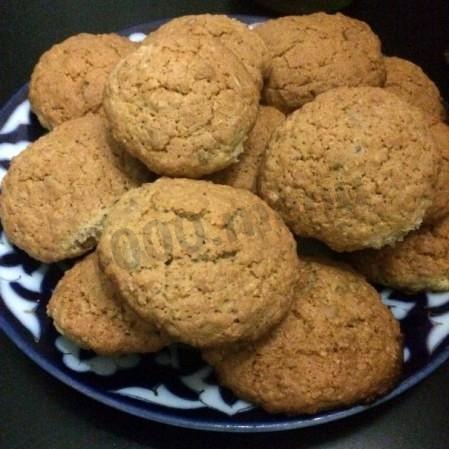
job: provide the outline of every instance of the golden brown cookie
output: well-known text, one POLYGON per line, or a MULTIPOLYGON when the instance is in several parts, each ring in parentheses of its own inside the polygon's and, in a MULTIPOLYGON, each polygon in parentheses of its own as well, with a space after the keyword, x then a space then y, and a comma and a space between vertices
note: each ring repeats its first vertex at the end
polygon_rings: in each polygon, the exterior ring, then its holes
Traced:
POLYGON ((291 112, 312 100, 319 94, 333 88, 344 86, 381 86, 385 79, 385 71, 380 41, 367 24, 340 14, 330 15, 323 13, 316 13, 311 15, 283 17, 269 20, 254 29, 264 40, 272 55, 272 68, 264 89, 264 97, 267 103, 287 112, 291 112))
POLYGON ((50 129, 64 122, 84 115, 89 112, 96 112, 100 109, 103 98, 103 92, 107 77, 120 59, 132 52, 136 48, 136 44, 124 37, 114 34, 102 34, 98 35, 83 33, 71 37, 55 45, 41 56, 32 73, 29 90, 29 98, 33 112, 37 115, 40 122, 45 128, 50 129))
POLYGON ((322 94, 289 117, 275 132, 266 153, 260 176, 260 193, 281 215, 296 234, 321 240, 336 251, 348 251, 370 247, 377 248, 393 243, 420 225, 432 202, 436 177, 436 152, 431 134, 421 112, 382 88, 361 87, 335 89, 322 94))
POLYGON ((0 216, 5 233, 12 242, 31 256, 43 262, 53 262, 81 255, 94 248, 103 228, 103 223, 109 209, 124 192, 139 185, 148 179, 148 173, 143 166, 111 142, 103 119, 96 115, 90 114, 62 124, 30 145, 12 161, 11 167, 3 180, 0 203, 0 216))
POLYGON ((386 76, 385 89, 397 95, 409 103, 423 110, 427 114, 431 124, 445 119, 445 112, 440 92, 435 84, 424 72, 420 67, 407 60, 396 57, 385 57, 386 76))
POLYGON ((403 241, 399 242, 393 247, 386 247, 379 250, 368 250, 360 251, 350 254, 350 260, 354 267, 367 277, 369 281, 403 291, 416 292, 428 290, 435 291, 449 291, 449 218, 447 217, 432 225, 423 227, 405 237, 403 241))
POLYGON ((179 177, 200 177, 222 169, 236 161, 243 150, 243 144, 256 118, 259 94, 249 74, 234 54, 220 44, 218 40, 189 36, 180 36, 153 42, 141 47, 118 65, 111 75, 106 88, 104 106, 115 138, 153 171, 158 174, 179 177))
POLYGON ((281 412, 291 414, 306 413, 310 414, 327 409, 370 401, 389 390, 399 377, 402 361, 402 340, 399 326, 387 307, 383 305, 377 292, 360 276, 346 266, 331 262, 306 259, 301 262, 301 288, 297 289, 292 307, 286 318, 271 333, 256 342, 227 349, 205 351, 204 356, 215 368, 220 382, 234 391, 236 395, 261 406, 269 412, 281 412))
POLYGON ((224 184, 256 192, 257 188, 257 179, 261 162, 267 146, 274 131, 285 119, 285 115, 273 107, 260 105, 258 115, 254 126, 249 134, 247 139, 244 144, 244 151, 241 155, 238 162, 221 171, 212 174, 209 178, 212 181, 219 184, 224 184))
POLYGON ((98 249, 101 266, 128 304, 143 318, 153 322, 174 339, 195 346, 202 347, 255 339, 267 331, 284 317, 290 306, 298 274, 295 240, 277 214, 255 195, 248 191, 197 180, 161 178, 155 182, 129 192, 121 198, 109 216, 98 249))
POLYGON ((438 174, 433 197, 433 203, 431 207, 427 212, 425 219, 425 223, 428 224, 434 223, 446 216, 449 215, 449 126, 442 121, 431 126, 430 130, 434 140, 438 155, 437 164, 438 174))
POLYGON ((264 42, 259 35, 252 31, 243 23, 237 20, 224 15, 200 14, 202 15, 189 15, 173 19, 163 25, 155 31, 149 34, 143 42, 143 45, 168 37, 191 36, 196 36, 210 38, 217 38, 226 47, 234 53, 245 66, 260 90, 263 84, 263 76, 267 75, 271 65, 271 59, 267 48, 264 42))
POLYGON ((156 352, 166 345, 167 341, 154 326, 140 319, 129 307, 124 304, 98 266, 96 253, 93 253, 78 263, 64 275, 58 284, 47 307, 48 314, 53 320, 58 331, 85 349, 90 349, 99 354, 111 355, 135 352, 139 353, 156 352))

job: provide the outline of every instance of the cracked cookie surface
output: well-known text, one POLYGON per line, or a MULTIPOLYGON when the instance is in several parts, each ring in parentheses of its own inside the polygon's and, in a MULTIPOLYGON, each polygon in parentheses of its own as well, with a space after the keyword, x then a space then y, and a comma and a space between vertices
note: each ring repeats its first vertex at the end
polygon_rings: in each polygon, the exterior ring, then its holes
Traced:
POLYGON ((311 414, 323 410, 370 400, 387 392, 393 385, 400 374, 402 362, 402 339, 398 323, 386 306, 382 304, 378 293, 359 275, 343 264, 321 260, 300 259, 300 287, 296 289, 292 307, 286 318, 268 335, 255 342, 219 350, 212 349, 203 352, 204 358, 213 365, 221 383, 232 390, 236 395, 261 406, 269 412, 280 412, 292 414, 303 413, 311 414))
POLYGON ((188 36, 180 36, 158 40, 143 46, 119 63, 109 78, 105 93, 104 107, 115 138, 124 145, 129 152, 138 158, 157 174, 178 177, 196 178, 220 170, 237 161, 243 149, 243 143, 255 120, 258 106, 259 94, 248 72, 233 53, 220 44, 219 40, 188 36))
POLYGON ((0 216, 5 233, 12 242, 31 256, 43 262, 49 263, 82 255, 94 247, 101 233, 104 219, 113 203, 126 191, 150 179, 145 167, 111 142, 104 120, 100 116, 89 114, 83 117, 66 122, 31 144, 14 159, 2 183, 0 202, 0 216))
POLYGON ((237 163, 231 165, 225 169, 211 175, 209 179, 216 183, 229 185, 237 188, 241 188, 256 192, 257 188, 257 180, 262 159, 271 137, 274 131, 285 119, 285 115, 273 107, 260 105, 256 121, 244 144, 244 150, 237 163))
POLYGON ((143 42, 143 45, 162 39, 173 36, 178 37, 182 35, 189 36, 197 36, 209 38, 217 38, 226 47, 234 53, 245 66, 260 90, 263 84, 263 77, 268 74, 271 64, 271 59, 267 48, 263 40, 255 32, 250 30, 247 25, 237 20, 224 15, 201 14, 203 15, 189 15, 173 19, 163 25, 155 31, 149 34, 143 42))
POLYGON ((50 129, 68 120, 83 116, 89 112, 97 112, 101 107, 105 83, 108 75, 119 61, 137 48, 136 44, 124 37, 114 34, 102 34, 98 35, 84 33, 71 37, 60 43, 55 45, 41 56, 31 75, 29 91, 29 98, 33 112, 37 115, 40 122, 45 128, 50 129))
POLYGON ((403 291, 413 292, 426 291, 449 291, 449 219, 447 217, 432 225, 424 226, 418 230, 407 235, 403 241, 399 242, 393 247, 387 247, 380 250, 365 250, 356 252, 349 255, 349 259, 355 268, 365 275, 369 281, 403 291))
POLYGON ((304 16, 290 16, 269 20, 256 27, 255 31, 262 37, 271 53, 272 59, 272 68, 264 89, 264 97, 267 103, 273 105, 286 112, 291 112, 312 100, 319 94, 333 88, 344 86, 348 87, 361 86, 381 86, 385 80, 385 70, 380 41, 367 24, 340 14, 329 15, 322 12, 304 16))
POLYGON ((379 248, 387 244, 392 244, 420 225, 426 212, 431 205, 436 179, 436 152, 431 134, 421 111, 381 88, 365 87, 361 88, 341 88, 328 91, 289 116, 275 132, 266 153, 260 176, 260 193, 273 208, 277 210, 297 235, 319 239, 336 251, 350 251, 368 247, 379 248))
POLYGON ((92 253, 72 267, 59 282, 47 306, 48 315, 53 319, 56 328, 64 335, 84 348, 105 355, 115 355, 127 353, 142 353, 155 352, 163 348, 167 343, 167 339, 160 334, 156 327, 141 319, 120 299, 110 283, 98 266, 97 253, 92 253))
POLYGON ((440 122, 430 126, 430 131, 434 140, 435 145, 437 152, 437 168, 438 172, 433 199, 433 204, 427 212, 424 220, 426 224, 431 224, 436 222, 449 214, 449 127, 446 123, 440 122))
POLYGON ((386 79, 384 87, 387 90, 397 95, 409 103, 421 109, 428 115, 430 124, 438 122, 445 119, 445 111, 441 96, 437 86, 425 73, 420 67, 410 61, 396 57, 385 57, 386 79))
POLYGON ((175 340, 200 347, 212 346, 257 338, 281 320, 288 311, 298 276, 295 239, 275 212, 259 198, 248 191, 197 180, 161 178, 153 183, 129 192, 121 198, 107 219, 106 227, 98 247, 100 265, 129 305, 143 318, 155 323, 175 340))

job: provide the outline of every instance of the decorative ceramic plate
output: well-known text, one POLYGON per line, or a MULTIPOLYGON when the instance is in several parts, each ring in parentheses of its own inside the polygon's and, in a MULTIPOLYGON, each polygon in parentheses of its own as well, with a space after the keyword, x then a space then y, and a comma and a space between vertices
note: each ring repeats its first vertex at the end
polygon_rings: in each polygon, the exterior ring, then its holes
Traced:
MULTIPOLYGON (((419 382, 449 358, 449 293, 408 296, 392 290, 381 290, 382 298, 400 322, 405 338, 405 369, 400 382, 393 391, 372 404, 329 411, 310 416, 271 415, 235 397, 228 391, 218 386, 211 369, 202 362, 198 353, 188 347, 172 346, 154 355, 131 355, 113 358, 100 357, 81 349, 57 333, 46 315, 46 305, 52 290, 69 264, 44 265, 34 260, 10 244, 1 231, 0 239, 0 327, 23 352, 49 373, 73 388, 103 403, 137 416, 168 424, 199 429, 240 432, 276 431, 315 425, 350 416, 391 399, 419 382)), ((31 112, 27 96, 27 86, 23 86, 11 99, 0 113, 0 180, 8 169, 10 160, 44 132, 31 112)), ((160 25, 162 21, 131 28, 122 33, 136 41, 141 40, 144 34, 160 25)), ((264 20, 260 17, 237 17, 250 24, 264 20)))

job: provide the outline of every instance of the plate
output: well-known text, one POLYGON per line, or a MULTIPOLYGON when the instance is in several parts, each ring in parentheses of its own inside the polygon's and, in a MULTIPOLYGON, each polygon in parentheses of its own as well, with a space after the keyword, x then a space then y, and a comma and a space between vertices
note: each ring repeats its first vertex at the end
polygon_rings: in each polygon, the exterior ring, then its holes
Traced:
MULTIPOLYGON (((393 398, 419 382, 449 358, 449 292, 436 294, 431 293, 408 296, 396 291, 386 289, 380 290, 383 300, 400 322, 405 338, 405 367, 400 383, 390 393, 371 404, 329 411, 309 416, 271 415, 234 396, 229 391, 218 386, 211 368, 204 364, 196 350, 183 346, 172 346, 154 355, 130 355, 112 358, 102 357, 81 349, 57 333, 45 313, 46 304, 54 287, 69 264, 41 264, 10 244, 1 230, 0 238, 0 327, 21 350, 47 372, 71 387, 98 401, 133 415, 167 424, 196 429, 235 432, 252 432, 277 431, 312 426, 336 420, 356 414, 393 398)), ((10 100, 0 112, 0 179, 6 174, 11 159, 44 132, 31 112, 27 96, 27 86, 23 86, 10 100)), ((121 33, 136 41, 141 40, 147 32, 159 26, 163 20, 131 28, 121 33)), ((263 17, 236 16, 250 25, 262 21, 263 17)))

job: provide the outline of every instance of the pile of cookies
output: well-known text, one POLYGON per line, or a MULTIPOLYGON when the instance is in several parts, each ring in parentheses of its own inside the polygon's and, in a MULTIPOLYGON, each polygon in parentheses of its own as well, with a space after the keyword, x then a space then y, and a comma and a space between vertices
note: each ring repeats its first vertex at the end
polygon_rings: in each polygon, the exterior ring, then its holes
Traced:
POLYGON ((419 67, 405 60, 383 56, 380 41, 367 24, 344 15, 315 14, 270 20, 251 29, 237 20, 217 15, 186 16, 171 20, 137 44, 117 35, 76 35, 51 48, 40 59, 33 72, 28 93, 33 110, 48 132, 14 159, 2 185, 0 212, 2 226, 11 242, 45 264, 79 258, 59 282, 47 307, 58 331, 96 353, 154 352, 175 341, 197 347, 215 370, 221 384, 270 412, 307 413, 372 400, 392 388, 401 374, 403 348, 400 327, 369 281, 408 291, 449 289, 449 132, 439 91, 419 67), (293 236, 318 239, 336 252, 335 260, 302 255, 301 241, 293 236))

